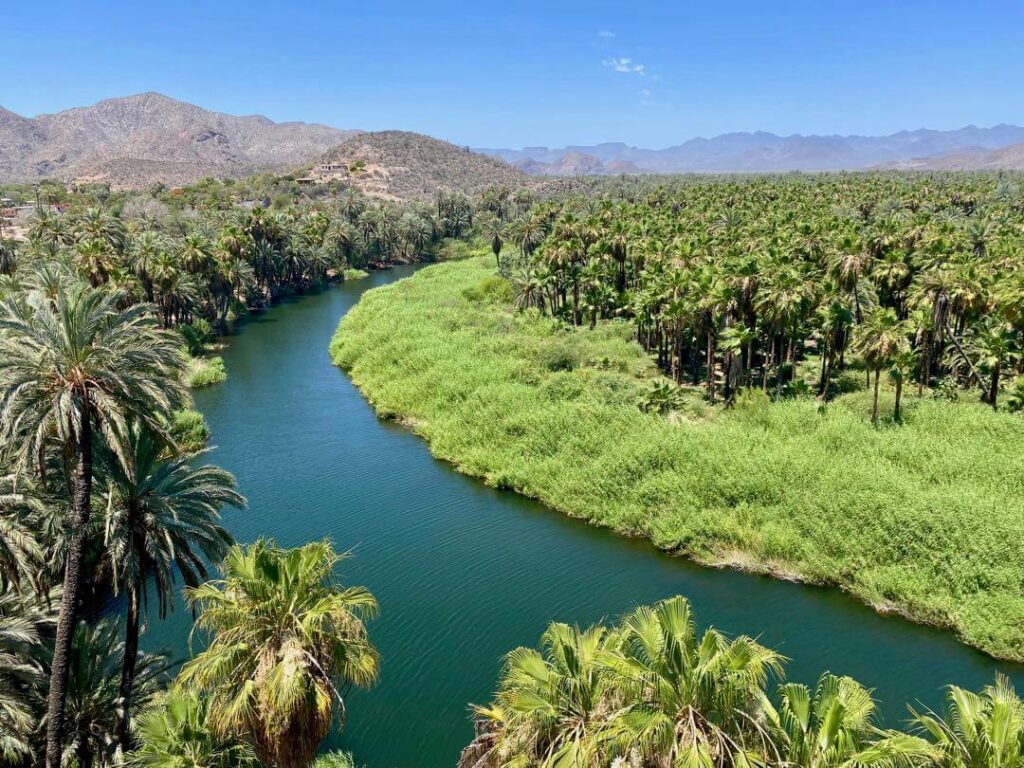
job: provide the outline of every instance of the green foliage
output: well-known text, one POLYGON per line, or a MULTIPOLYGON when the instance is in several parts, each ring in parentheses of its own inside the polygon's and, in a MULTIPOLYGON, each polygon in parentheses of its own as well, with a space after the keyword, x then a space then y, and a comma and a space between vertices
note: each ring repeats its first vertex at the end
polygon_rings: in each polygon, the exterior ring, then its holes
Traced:
POLYGON ((237 739, 221 737, 209 723, 207 702, 193 692, 170 691, 139 718, 136 728, 139 747, 127 757, 126 764, 132 768, 260 768, 251 747, 237 739))
POLYGON ((227 379, 227 374, 223 359, 219 356, 189 358, 184 375, 186 384, 190 388, 200 388, 223 382, 227 379))
POLYGON ((313 763, 311 768, 356 768, 355 763, 351 754, 335 751, 318 756, 313 763))
POLYGON ((312 542, 296 549, 280 549, 274 542, 261 539, 249 547, 233 546, 221 566, 222 578, 185 591, 189 605, 197 611, 196 628, 210 639, 205 649, 183 666, 176 683, 181 689, 197 691, 208 697, 209 718, 220 733, 245 733, 263 763, 289 768, 308 766, 331 725, 336 703, 344 711, 340 692, 353 684, 367 688, 377 680, 379 656, 368 638, 364 620, 377 615, 377 600, 363 587, 343 587, 336 581, 335 568, 347 556, 336 553, 329 541, 312 542))
POLYGON ((512 286, 509 281, 499 276, 490 276, 484 278, 476 285, 463 289, 463 295, 469 300, 475 302, 487 302, 505 304, 511 302, 513 294, 512 286))
POLYGON ((364 270, 355 268, 348 268, 343 271, 343 276, 345 281, 357 280, 365 278, 369 276, 368 272, 364 270))
POLYGON ((169 426, 169 432, 173 442, 186 452, 198 452, 206 447, 210 437, 210 432, 203 416, 200 412, 193 409, 181 409, 173 412, 171 422, 169 426))
MULTIPOLYGON (((436 453, 469 473, 536 498, 557 509, 629 534, 648 537, 661 547, 705 561, 724 562, 841 587, 870 604, 890 606, 910 616, 955 629, 966 641, 1001 657, 1024 658, 1024 556, 1018 544, 1024 537, 1024 422, 1007 411, 993 412, 972 398, 958 403, 907 396, 900 430, 885 416, 876 430, 869 424, 870 391, 840 395, 822 410, 811 397, 772 402, 758 391, 740 396, 734 409, 717 412, 713 419, 676 424, 644 414, 635 405, 661 375, 637 343, 630 325, 616 321, 567 330, 557 320, 465 297, 493 273, 493 258, 426 267, 410 279, 369 292, 344 319, 330 347, 333 356, 380 411, 411 419, 436 453), (565 350, 577 365, 551 364, 565 350)), ((880 388, 881 413, 892 413, 893 389, 884 379, 880 388)))
POLYGON ((204 318, 196 318, 193 322, 181 324, 178 329, 185 341, 187 351, 190 356, 197 356, 203 353, 207 344, 211 342, 214 337, 212 325, 204 318))

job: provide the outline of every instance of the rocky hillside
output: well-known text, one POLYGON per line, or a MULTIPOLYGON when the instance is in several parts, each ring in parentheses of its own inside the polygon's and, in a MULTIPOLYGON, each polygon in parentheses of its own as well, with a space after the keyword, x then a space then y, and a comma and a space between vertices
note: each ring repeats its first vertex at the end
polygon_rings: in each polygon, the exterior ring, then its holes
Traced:
POLYGON ((235 116, 213 112, 153 92, 134 96, 105 100, 96 104, 29 119, 0 108, 0 181, 18 181, 52 177, 68 180, 105 180, 116 186, 140 186, 159 181, 173 186, 193 182, 204 176, 238 177, 262 170, 288 168, 305 163, 356 132, 304 123, 275 123, 263 116, 235 116))
POLYGON ((466 148, 420 134, 400 131, 359 133, 328 152, 313 168, 312 176, 319 181, 339 180, 354 185, 370 197, 393 200, 433 199, 439 190, 469 194, 494 185, 514 187, 527 182, 527 175, 501 160, 471 151, 466 148))

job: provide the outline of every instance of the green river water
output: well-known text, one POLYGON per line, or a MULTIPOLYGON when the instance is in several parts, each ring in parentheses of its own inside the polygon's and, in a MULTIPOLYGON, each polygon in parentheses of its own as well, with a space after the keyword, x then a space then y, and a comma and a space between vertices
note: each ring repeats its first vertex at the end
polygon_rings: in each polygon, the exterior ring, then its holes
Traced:
MULTIPOLYGON (((1024 688, 1024 667, 999 663, 958 643, 952 635, 878 614, 840 593, 736 572, 703 568, 566 517, 512 493, 496 491, 434 459, 423 441, 393 424, 380 420, 344 374, 332 365, 326 348, 339 320, 365 290, 410 275, 413 268, 399 268, 287 302, 239 324, 224 353, 229 381, 195 394, 213 434, 213 460, 234 473, 250 503, 247 511, 226 510, 225 523, 239 542, 270 535, 288 547, 327 536, 356 555, 342 569, 343 580, 368 586, 379 599, 383 614, 370 627, 383 659, 380 683, 372 691, 351 693, 347 728, 328 745, 354 751, 358 764, 373 768, 452 767, 473 732, 467 704, 488 702, 505 652, 518 645, 533 645, 550 620, 584 624, 620 615, 635 605, 682 593, 693 602, 700 624, 757 636, 789 657, 787 678, 812 682, 822 670, 851 675, 874 689, 888 724, 905 717, 907 701, 940 706, 945 683, 981 687, 1001 668, 1024 688)), ((164 622, 152 622, 145 645, 187 655, 190 614, 180 608, 164 622)))

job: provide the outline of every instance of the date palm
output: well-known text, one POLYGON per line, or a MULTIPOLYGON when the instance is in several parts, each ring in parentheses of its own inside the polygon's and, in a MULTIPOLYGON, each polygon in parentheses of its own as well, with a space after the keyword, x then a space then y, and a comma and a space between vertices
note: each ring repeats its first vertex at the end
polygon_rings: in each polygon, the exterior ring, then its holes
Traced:
POLYGON ((159 432, 183 394, 178 382, 180 358, 175 339, 160 331, 147 304, 118 310, 118 295, 81 284, 72 284, 53 299, 32 291, 23 299, 0 302, 0 443, 14 446, 13 457, 16 470, 41 469, 47 446, 56 441, 73 463, 71 531, 64 571, 64 582, 52 664, 48 705, 46 768, 57 768, 61 757, 61 735, 70 648, 82 578, 81 568, 92 503, 94 430, 98 432, 120 461, 127 461, 122 447, 129 420, 135 418, 159 432))
POLYGON ((30 600, 8 588, 0 592, 0 762, 17 765, 21 761, 34 757, 31 736, 36 724, 32 698, 33 691, 38 690, 45 677, 39 658, 45 635, 51 628, 52 618, 39 601, 30 600))
MULTIPOLYGON (((116 735, 122 643, 118 639, 118 628, 114 621, 102 620, 93 624, 79 623, 73 637, 63 738, 65 762, 73 755, 79 768, 115 764, 119 747, 116 735)), ((133 696, 143 706, 159 691, 161 678, 167 667, 167 661, 161 654, 145 654, 140 655, 133 696)))
POLYGON ((141 607, 148 602, 150 584, 155 592, 160 619, 173 607, 177 574, 187 587, 196 587, 208 578, 208 563, 220 561, 233 541, 219 522, 219 510, 226 505, 243 507, 246 501, 235 489, 234 476, 219 467, 197 463, 198 454, 179 451, 137 421, 129 428, 125 464, 110 455, 106 456, 108 487, 106 491, 105 556, 115 584, 126 592, 127 614, 116 737, 124 750, 128 748, 128 725, 133 707, 131 698, 139 649, 141 607))
POLYGON ((223 561, 221 579, 185 591, 188 602, 198 614, 195 629, 209 636, 209 645, 182 668, 177 683, 208 697, 212 725, 224 737, 236 733, 252 743, 262 764, 279 768, 299 768, 309 764, 331 725, 335 701, 345 717, 344 694, 352 684, 367 688, 378 675, 378 653, 368 639, 364 619, 374 616, 379 608, 373 596, 363 587, 341 587, 333 572, 345 556, 335 552, 329 541, 313 542, 293 550, 283 549, 270 540, 260 540, 248 547, 234 546, 223 561))

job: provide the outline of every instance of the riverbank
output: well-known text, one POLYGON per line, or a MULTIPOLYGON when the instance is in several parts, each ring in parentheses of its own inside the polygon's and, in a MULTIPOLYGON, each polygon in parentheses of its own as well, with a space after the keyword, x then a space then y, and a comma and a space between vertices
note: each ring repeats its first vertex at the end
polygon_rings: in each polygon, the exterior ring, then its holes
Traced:
POLYGON ((728 565, 841 588, 876 608, 955 630, 963 640, 999 658, 1024 659, 1024 495, 1024 419, 976 404, 910 400, 902 424, 873 429, 867 421, 863 392, 841 396, 821 414, 812 399, 798 399, 772 404, 754 402, 731 411, 702 413, 698 406, 672 419, 640 412, 635 403, 658 375, 623 323, 600 324, 595 331, 562 329, 550 319, 510 312, 508 286, 493 277, 493 261, 478 259, 425 268, 412 278, 368 293, 344 319, 331 345, 332 359, 346 370, 380 414, 403 421, 429 441, 432 451, 467 473, 540 500, 553 508, 628 535, 648 537, 662 548, 707 563, 728 565))

